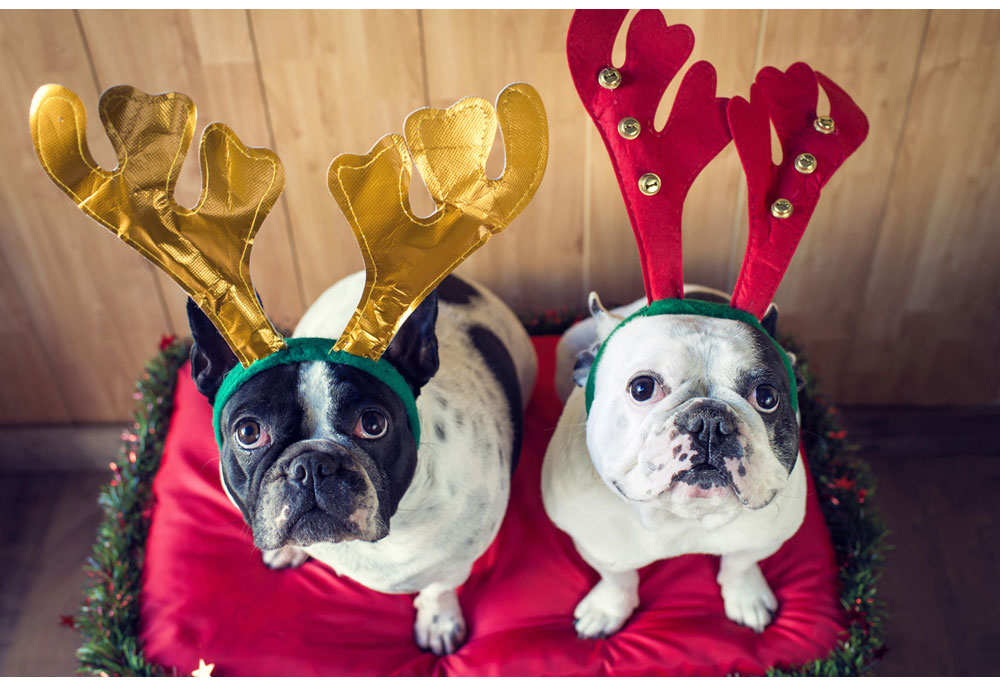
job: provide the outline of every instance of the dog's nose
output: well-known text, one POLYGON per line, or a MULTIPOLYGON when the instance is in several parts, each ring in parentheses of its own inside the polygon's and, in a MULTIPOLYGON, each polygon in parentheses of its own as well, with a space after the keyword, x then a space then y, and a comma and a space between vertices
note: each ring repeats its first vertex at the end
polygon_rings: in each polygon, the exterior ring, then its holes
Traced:
POLYGON ((701 444, 720 443, 728 436, 733 434, 736 429, 735 423, 727 408, 722 404, 715 402, 707 401, 691 409, 690 414, 685 423, 685 427, 701 444))
POLYGON ((334 458, 326 453, 310 452, 295 457, 288 466, 287 472, 289 481, 302 488, 313 488, 319 486, 327 479, 333 476, 337 471, 337 465, 334 458))

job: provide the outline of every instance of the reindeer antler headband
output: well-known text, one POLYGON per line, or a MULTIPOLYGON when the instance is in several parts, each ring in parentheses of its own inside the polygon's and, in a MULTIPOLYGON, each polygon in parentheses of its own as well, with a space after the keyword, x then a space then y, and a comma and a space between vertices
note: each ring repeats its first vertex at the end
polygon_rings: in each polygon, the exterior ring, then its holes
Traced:
MULTIPOLYGON (((659 9, 638 11, 627 31, 625 64, 618 70, 611 63, 613 44, 628 10, 576 10, 567 35, 568 63, 579 95, 598 128, 608 149, 637 241, 649 305, 627 319, 662 314, 693 314, 739 320, 763 330, 759 322, 773 297, 818 200, 820 189, 867 135, 868 124, 864 114, 842 89, 804 63, 795 63, 784 73, 769 66, 761 70, 751 88, 750 101, 715 97, 716 73, 707 61, 696 62, 684 75, 666 125, 660 132, 653 129, 654 114, 664 91, 691 54, 694 42, 692 31, 685 25, 667 26, 659 9), (681 229, 683 201, 696 176, 733 138, 748 181, 749 243, 730 306, 683 300, 681 229), (782 146, 783 160, 779 166, 771 162, 769 119, 773 122, 782 146), (817 116, 818 82, 830 98, 831 116, 817 116)), ((591 368, 586 395, 587 410, 592 403, 599 352, 591 368)), ((784 358, 791 382, 793 407, 797 406, 791 363, 784 358)))
POLYGON ((530 85, 519 83, 507 87, 498 97, 496 110, 482 98, 466 98, 446 110, 426 108, 412 113, 405 123, 405 137, 389 133, 365 155, 340 154, 329 167, 329 188, 349 221, 362 251, 368 276, 361 301, 340 339, 282 339, 261 309, 249 275, 250 250, 261 223, 283 190, 283 167, 273 151, 246 148, 231 130, 219 123, 207 127, 200 145, 203 190, 198 205, 190 210, 178 206, 172 196, 182 160, 193 137, 196 115, 192 100, 177 92, 151 97, 129 86, 112 87, 102 95, 98 111, 120 161, 113 173, 97 167, 86 146, 86 110, 75 93, 59 85, 42 86, 32 100, 30 122, 36 152, 45 171, 81 209, 170 275, 208 316, 241 363, 228 374, 216 396, 214 426, 221 447, 221 409, 235 390, 253 375, 276 365, 306 360, 326 360, 358 367, 386 383, 404 401, 415 439, 419 444, 419 425, 414 394, 397 370, 380 358, 405 319, 456 266, 507 225, 527 205, 541 181, 547 158, 547 123, 541 99, 530 85), (416 218, 409 207, 410 154, 438 207, 428 218, 416 218), (485 164, 500 121, 507 159, 504 173, 498 180, 485 177, 485 164))

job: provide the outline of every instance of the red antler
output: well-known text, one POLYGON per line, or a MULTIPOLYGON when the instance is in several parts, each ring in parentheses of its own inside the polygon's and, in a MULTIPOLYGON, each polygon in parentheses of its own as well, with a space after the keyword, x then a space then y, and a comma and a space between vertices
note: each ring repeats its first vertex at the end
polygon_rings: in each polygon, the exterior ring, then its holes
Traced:
POLYGON ((846 158, 860 146, 868 133, 868 122, 860 108, 833 82, 804 63, 795 63, 784 73, 770 67, 762 69, 751 89, 750 102, 735 96, 728 105, 729 124, 747 177, 749 216, 749 237, 748 246, 731 304, 760 318, 770 303, 817 203, 821 189, 846 158), (769 119, 773 122, 784 153, 782 165, 771 163, 769 119), (818 94, 817 80, 829 97, 831 108, 830 117, 818 117, 816 111, 818 94))
POLYGON ((611 63, 613 44, 628 10, 576 10, 567 36, 567 50, 570 69, 581 100, 596 124, 608 149, 638 244, 647 296, 650 301, 683 297, 681 230, 683 202, 697 174, 729 143, 730 136, 726 120, 726 98, 715 98, 716 76, 714 68, 704 60, 693 65, 684 76, 668 121, 662 131, 653 130, 655 112, 665 90, 692 52, 694 40, 691 30, 685 25, 667 26, 659 10, 643 10, 636 14, 628 30, 625 63, 619 71, 611 63))

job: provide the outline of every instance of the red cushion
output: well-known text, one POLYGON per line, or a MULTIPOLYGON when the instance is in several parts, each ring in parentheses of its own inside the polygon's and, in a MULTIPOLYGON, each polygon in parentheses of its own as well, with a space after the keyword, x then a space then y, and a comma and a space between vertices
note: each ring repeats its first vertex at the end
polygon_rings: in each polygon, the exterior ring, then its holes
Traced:
POLYGON ((469 641, 454 655, 442 658, 420 651, 412 639, 412 596, 374 593, 313 560, 295 570, 271 571, 264 566, 241 516, 222 491, 209 406, 194 388, 187 365, 180 369, 174 409, 161 467, 154 483, 155 498, 142 582, 141 635, 148 659, 185 675, 197 667, 200 658, 216 665, 214 675, 674 675, 761 674, 770 666, 796 664, 827 656, 845 623, 837 602, 837 569, 830 539, 811 488, 805 522, 797 534, 761 566, 781 605, 776 621, 760 636, 727 620, 716 580, 718 557, 691 555, 652 564, 641 571, 640 606, 623 630, 608 640, 580 640, 572 628, 572 610, 598 578, 579 557, 568 537, 549 523, 540 500, 540 464, 562 408, 551 386, 556 336, 535 339, 540 361, 539 380, 527 411, 523 452, 515 476, 510 506, 497 539, 476 565, 459 595, 469 627, 469 641))

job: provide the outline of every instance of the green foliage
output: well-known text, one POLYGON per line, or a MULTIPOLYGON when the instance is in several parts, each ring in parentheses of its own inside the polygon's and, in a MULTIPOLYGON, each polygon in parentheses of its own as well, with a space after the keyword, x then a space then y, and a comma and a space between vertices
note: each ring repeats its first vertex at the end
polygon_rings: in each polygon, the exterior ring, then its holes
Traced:
POLYGON ((86 675, 156 676, 165 674, 162 668, 147 661, 139 643, 139 595, 152 497, 152 482, 160 463, 165 438, 169 427, 177 369, 187 358, 188 346, 165 338, 160 353, 150 362, 138 383, 134 396, 136 403, 132 425, 122 433, 123 443, 117 460, 111 464, 111 480, 101 490, 99 502, 104 512, 104 519, 98 529, 96 544, 86 566, 89 583, 83 606, 75 619, 75 625, 83 637, 83 645, 77 652, 80 673, 86 675))
MULTIPOLYGON (((122 433, 124 442, 118 460, 112 463, 112 480, 102 489, 99 501, 106 516, 99 528, 93 554, 85 567, 91 583, 75 623, 83 638, 83 645, 77 652, 81 675, 164 676, 164 669, 146 660, 139 641, 139 604, 140 584, 152 498, 152 483, 159 466, 171 413, 177 369, 186 360, 189 345, 165 340, 162 351, 152 360, 137 385, 135 414, 131 428, 122 433)), ((805 388, 800 392, 803 443, 840 568, 841 602, 848 625, 836 648, 827 657, 799 666, 774 666, 766 674, 774 676, 852 676, 869 672, 884 651, 882 627, 886 611, 876 595, 885 547, 886 528, 871 505, 876 486, 869 468, 849 443, 837 419, 837 411, 818 393, 819 386, 798 348, 786 337, 781 340, 786 349, 796 353, 805 388)), ((550 311, 525 323, 533 334, 559 334, 580 316, 568 311, 550 311)))

